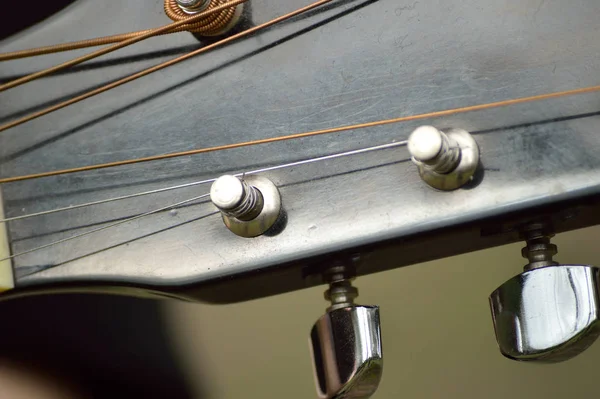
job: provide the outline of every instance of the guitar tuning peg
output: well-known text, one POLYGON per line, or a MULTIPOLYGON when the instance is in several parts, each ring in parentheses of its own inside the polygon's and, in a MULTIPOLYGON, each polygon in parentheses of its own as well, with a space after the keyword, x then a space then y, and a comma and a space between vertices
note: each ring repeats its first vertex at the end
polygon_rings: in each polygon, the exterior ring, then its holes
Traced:
POLYGON ((421 177, 426 183, 437 189, 447 191, 456 189, 471 181, 479 163, 479 147, 470 133, 462 129, 451 129, 443 132, 432 126, 421 126, 413 131, 408 139, 407 146, 414 162, 417 166, 421 177))
POLYGON ((263 234, 273 226, 278 219, 281 211, 281 201, 280 194, 275 184, 265 177, 253 175, 247 177, 243 180, 235 176, 225 175, 218 178, 211 186, 210 197, 214 205, 221 211, 224 223, 236 235, 244 237, 255 237, 263 234))
POLYGON ((586 265, 561 265, 551 259, 557 252, 556 246, 550 243, 551 234, 544 230, 542 224, 531 225, 526 234, 527 245, 521 253, 531 261, 525 267, 525 272, 509 280, 492 293, 489 299, 496 336, 501 353, 508 358, 521 361, 556 362, 567 360, 579 354, 589 347, 599 335, 600 305, 599 281, 600 269, 586 265))
POLYGON ((352 286, 344 267, 340 266, 330 269, 329 278, 330 286, 324 297, 332 303, 324 315, 315 323, 311 331, 310 340, 318 398, 329 399, 368 399, 378 388, 383 369, 383 359, 380 327, 379 310, 378 306, 361 306, 353 304, 359 290, 352 286))

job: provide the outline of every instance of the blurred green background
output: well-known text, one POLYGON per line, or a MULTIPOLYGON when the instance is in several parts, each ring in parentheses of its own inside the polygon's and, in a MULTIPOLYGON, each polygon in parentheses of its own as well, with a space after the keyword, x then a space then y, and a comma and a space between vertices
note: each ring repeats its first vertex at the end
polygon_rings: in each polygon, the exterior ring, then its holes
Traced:
MULTIPOLYGON (((519 363, 503 358, 497 350, 487 299, 488 295, 506 280, 522 271, 525 261, 520 255, 522 243, 511 245, 403 268, 357 279, 355 283, 360 292, 359 303, 380 305, 381 309, 384 356, 384 376, 376 398, 551 398, 596 396, 597 366, 600 362, 600 345, 596 344, 577 358, 560 364, 547 365, 519 363)), ((327 305, 323 298, 325 286, 315 288, 240 304, 221 306, 167 302, 166 310, 176 352, 181 356, 189 383, 210 398, 271 398, 304 399, 316 397, 308 345, 308 332, 327 305)), ((560 250, 556 260, 564 263, 600 264, 600 226, 559 235, 554 240, 560 250)))

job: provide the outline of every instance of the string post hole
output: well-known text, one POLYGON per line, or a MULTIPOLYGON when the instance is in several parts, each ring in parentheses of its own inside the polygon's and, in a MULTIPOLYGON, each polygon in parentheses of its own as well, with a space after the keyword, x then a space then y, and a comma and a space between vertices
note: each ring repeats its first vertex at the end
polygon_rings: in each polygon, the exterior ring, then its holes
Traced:
POLYGON ((471 181, 479 163, 479 149, 475 139, 464 129, 450 129, 444 132, 432 126, 421 126, 413 131, 409 137, 407 146, 413 161, 417 165, 421 178, 428 184, 437 189, 447 191, 456 189, 471 181))
POLYGON ((265 177, 253 175, 243 179, 232 175, 225 175, 220 177, 212 184, 210 192, 211 201, 221 211, 224 223, 236 235, 244 237, 255 237, 261 235, 273 226, 278 219, 281 211, 281 201, 280 194, 275 184, 265 177))
MULTIPOLYGON (((241 18, 245 5, 241 3, 206 17, 197 22, 187 25, 185 29, 199 36, 219 36, 225 34, 235 27, 241 18)), ((230 0, 164 0, 164 7, 166 15, 175 22, 179 22, 198 14, 225 5, 230 0)))
POLYGON ((210 4, 212 0, 176 0, 177 5, 185 12, 189 14, 194 14, 205 10, 210 4))

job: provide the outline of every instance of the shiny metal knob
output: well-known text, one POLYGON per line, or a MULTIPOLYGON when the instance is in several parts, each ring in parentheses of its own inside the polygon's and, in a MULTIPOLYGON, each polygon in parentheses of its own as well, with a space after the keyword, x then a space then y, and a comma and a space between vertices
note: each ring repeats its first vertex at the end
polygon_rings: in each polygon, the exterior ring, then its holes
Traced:
POLYGON ((310 333, 310 342, 318 397, 326 399, 367 399, 377 390, 383 371, 383 358, 380 327, 379 310, 378 306, 360 306, 353 303, 358 294, 358 290, 350 284, 356 270, 344 265, 337 265, 328 269, 323 276, 329 283, 329 288, 325 293, 325 299, 331 302, 331 306, 327 308, 326 314, 315 323, 310 333))
POLYGON ((243 180, 237 177, 229 175, 225 175, 218 178, 211 187, 210 196, 213 203, 222 213, 224 223, 234 233, 243 237, 253 237, 261 235, 271 228, 278 219, 281 211, 281 201, 280 194, 276 186, 268 178, 252 175, 243 180))
POLYGON ((471 181, 479 163, 479 149, 474 139, 467 131, 460 129, 451 129, 443 132, 432 126, 421 126, 413 131, 409 137, 407 146, 423 180, 432 187, 442 190, 454 190, 471 181))
POLYGON ((237 177, 229 175, 225 175, 218 178, 211 187, 210 195, 213 204, 225 214, 231 217, 244 221, 248 221, 257 217, 263 209, 264 205, 263 197, 261 193, 256 187, 252 186, 246 181, 242 180, 237 177))
POLYGON ((600 333, 598 322, 600 318, 599 269, 594 267, 582 265, 559 265, 532 269, 509 280, 490 295, 490 303, 497 341, 502 354, 509 358, 522 361, 559 362, 569 359, 579 354, 592 344, 600 333))
POLYGON ((377 389, 382 376, 383 362, 379 314, 379 308, 375 306, 350 306, 329 311, 316 322, 311 331, 310 339, 318 398, 354 398, 358 399, 370 397, 377 389))
MULTIPOLYGON (((205 11, 210 7, 211 3, 215 6, 223 5, 216 0, 176 0, 177 5, 185 14, 194 15, 205 11)), ((241 19, 244 9, 244 3, 234 6, 234 12, 228 22, 224 22, 226 25, 219 24, 208 32, 203 32, 202 35, 209 36, 219 36, 228 32, 236 26, 241 19)))
POLYGON ((176 0, 177 5, 181 8, 184 12, 192 14, 200 12, 205 10, 210 4, 212 0, 176 0))

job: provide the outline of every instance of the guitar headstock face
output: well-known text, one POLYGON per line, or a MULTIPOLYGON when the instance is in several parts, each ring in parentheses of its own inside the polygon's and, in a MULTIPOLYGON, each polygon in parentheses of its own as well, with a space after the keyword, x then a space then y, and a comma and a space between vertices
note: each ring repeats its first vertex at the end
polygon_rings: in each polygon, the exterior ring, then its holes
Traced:
MULTIPOLYGON (((311 347, 320 397, 369 397, 379 386, 383 361, 378 307, 354 304, 359 291, 350 283, 354 277, 521 240, 526 241, 527 271, 501 285, 490 297, 494 325, 502 354, 517 360, 560 361, 580 353, 598 337, 598 269, 588 265, 559 265, 553 258, 557 248, 549 241, 553 234, 600 223, 599 44, 597 21, 600 5, 596 0, 564 2, 510 1, 399 2, 395 0, 321 1, 311 9, 289 18, 300 6, 297 0, 248 0, 215 27, 209 24, 209 37, 182 32, 157 36, 6 91, 6 83, 90 51, 86 49, 0 62, 0 288, 11 288, 0 299, 41 292, 94 290, 109 293, 227 303, 282 293, 327 282, 330 306, 311 331, 311 347), (123 85, 121 79, 177 57, 195 55, 123 85), (65 107, 57 105, 92 90, 99 94, 65 107), (45 113, 24 123, 14 122, 33 113, 45 113), (563 326, 562 336, 551 333, 555 325, 563 326), (533 331, 551 331, 543 341, 533 331), (237 23, 225 36, 213 36, 237 23)), ((43 21, 0 43, 0 61, 5 52, 162 26, 170 22, 159 2, 132 0, 117 3, 79 0, 43 21)), ((191 0, 167 0, 167 8, 179 7, 176 1, 208 12, 225 1, 191 0)))
MULTIPOLYGON (((529 216, 532 209, 597 193, 599 178, 598 95, 592 93, 472 112, 126 166, 3 184, 4 211, 10 217, 142 192, 406 139, 415 128, 424 124, 470 131, 479 146, 481 161, 473 183, 452 192, 436 191, 422 181, 404 146, 263 172, 280 190, 284 216, 276 232, 254 238, 238 237, 226 228, 209 197, 12 259, 17 286, 56 285, 90 281, 165 287, 208 284, 229 277, 269 270, 255 291, 237 295, 194 292, 200 299, 226 302, 275 293, 314 284, 305 274, 337 254, 360 259, 357 273, 363 274, 512 241, 515 234, 483 234, 481 221, 515 212, 529 216), (444 249, 424 251, 428 237, 444 249)), ((600 6, 592 0, 542 6, 538 12, 528 1, 519 5, 492 1, 425 4, 382 1, 336 1, 271 28, 12 129, 0 133, 0 176, 7 177, 234 143, 467 106, 595 85, 600 65, 595 18, 600 6)), ((217 39, 198 39, 186 32, 153 38, 45 78, 2 93, 2 123, 198 48, 217 39)), ((116 4, 81 0, 33 27, 2 42, 1 52, 159 26, 169 22, 158 2, 129 1, 116 4)), ((210 192, 210 183, 10 222, 8 228, 13 255, 210 192)), ((298 2, 251 0, 245 7, 239 31, 299 8, 298 2)), ((50 66, 69 58, 67 52, 1 63, 3 82, 50 66)), ((568 223, 578 226, 594 223, 589 218, 568 223)))

